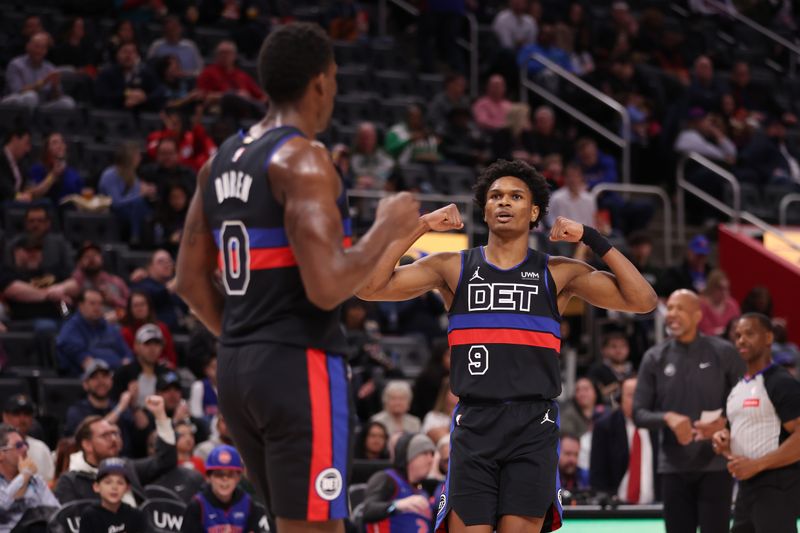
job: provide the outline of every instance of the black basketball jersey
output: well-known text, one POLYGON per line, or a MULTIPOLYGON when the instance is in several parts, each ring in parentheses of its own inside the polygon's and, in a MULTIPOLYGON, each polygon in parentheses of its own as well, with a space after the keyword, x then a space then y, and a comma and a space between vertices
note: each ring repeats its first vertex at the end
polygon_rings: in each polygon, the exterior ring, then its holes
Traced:
POLYGON ((462 399, 481 400, 508 400, 529 398, 552 399, 560 395, 561 381, 559 360, 560 346, 560 315, 557 309, 555 284, 547 267, 548 256, 531 249, 523 262, 508 270, 500 269, 487 261, 482 247, 461 251, 461 273, 449 315, 448 337, 451 350, 451 384, 453 392, 462 399))
MULTIPOLYGON (((339 323, 339 309, 327 311, 318 308, 310 302, 305 293, 298 267, 284 228, 284 208, 274 199, 267 174, 272 156, 286 141, 304 134, 294 127, 277 127, 266 132, 259 138, 253 139, 242 132, 227 139, 219 149, 212 163, 210 180, 203 196, 204 210, 219 250, 219 262, 225 294, 221 342, 227 346, 255 342, 274 342, 343 353, 347 345, 339 323)), ((347 214, 346 192, 342 186, 342 194, 337 201, 344 228, 344 247, 350 246, 351 226, 347 214)))

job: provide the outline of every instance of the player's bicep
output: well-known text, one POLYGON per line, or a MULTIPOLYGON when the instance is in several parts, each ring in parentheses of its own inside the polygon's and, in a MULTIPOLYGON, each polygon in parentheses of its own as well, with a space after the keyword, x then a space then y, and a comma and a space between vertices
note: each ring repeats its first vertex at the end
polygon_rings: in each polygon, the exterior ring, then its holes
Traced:
POLYGON ((217 269, 217 247, 203 209, 202 195, 210 172, 210 160, 200 171, 198 178, 198 185, 192 198, 188 209, 182 233, 176 265, 176 272, 179 286, 182 279, 187 277, 194 273, 210 274, 217 269))
POLYGON ((628 306, 619 289, 615 276, 608 272, 596 270, 585 264, 585 270, 574 277, 564 289, 570 294, 579 297, 596 307, 626 311, 628 306))
POLYGON ((369 300, 378 301, 399 301, 408 300, 424 294, 428 291, 445 287, 444 279, 431 258, 426 258, 409 265, 397 267, 385 287, 369 296, 369 300))

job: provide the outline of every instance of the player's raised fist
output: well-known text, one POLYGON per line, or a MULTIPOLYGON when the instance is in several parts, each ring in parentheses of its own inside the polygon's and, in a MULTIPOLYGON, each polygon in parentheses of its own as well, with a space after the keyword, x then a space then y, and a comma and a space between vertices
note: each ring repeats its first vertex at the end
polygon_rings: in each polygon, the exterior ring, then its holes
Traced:
POLYGON ((558 216, 551 230, 550 237, 550 241, 556 242, 560 241, 577 243, 583 235, 583 226, 582 224, 566 218, 558 216))
POLYGON ((461 229, 464 225, 460 214, 456 205, 452 203, 446 206, 427 214, 422 217, 425 222, 432 231, 442 232, 457 229, 461 229))
POLYGON ((390 228, 392 233, 398 237, 405 236, 414 231, 419 221, 420 202, 412 195, 406 191, 382 198, 376 212, 376 224, 385 224, 390 228))

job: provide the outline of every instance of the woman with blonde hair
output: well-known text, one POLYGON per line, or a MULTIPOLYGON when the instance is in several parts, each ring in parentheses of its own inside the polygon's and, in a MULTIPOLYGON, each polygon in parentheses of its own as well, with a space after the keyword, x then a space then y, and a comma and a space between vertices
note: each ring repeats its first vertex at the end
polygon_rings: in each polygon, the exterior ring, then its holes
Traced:
POLYGON ((134 141, 125 141, 118 148, 114 157, 114 164, 106 168, 101 175, 98 187, 98 192, 111 198, 112 202, 111 207, 123 229, 133 243, 140 242, 143 237, 142 233, 145 222, 151 211, 150 202, 156 199, 156 186, 140 180, 136 173, 141 160, 140 145, 134 141))
POLYGON ((520 159, 530 164, 537 165, 540 161, 534 154, 535 148, 531 120, 531 111, 529 105, 522 103, 515 103, 510 106, 506 116, 506 126, 496 131, 492 139, 492 152, 494 159, 520 159))
POLYGON ((717 336, 724 332, 728 323, 741 314, 740 306, 730 293, 730 283, 725 273, 721 270, 712 270, 707 279, 706 288, 700 299, 702 315, 698 328, 703 334, 717 336))

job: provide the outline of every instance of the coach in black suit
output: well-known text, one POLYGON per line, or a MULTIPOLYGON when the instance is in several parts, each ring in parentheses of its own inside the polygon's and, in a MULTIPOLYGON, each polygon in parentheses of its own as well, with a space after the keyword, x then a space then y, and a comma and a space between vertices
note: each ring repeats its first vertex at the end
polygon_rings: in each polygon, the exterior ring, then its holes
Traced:
POLYGON ((594 490, 612 495, 619 495, 621 500, 627 503, 651 503, 658 498, 656 492, 658 485, 656 481, 657 446, 658 440, 657 433, 633 428, 632 414, 633 398, 636 386, 636 378, 629 378, 623 381, 620 403, 621 407, 596 421, 593 429, 590 462, 590 484, 594 490), (639 460, 640 468, 638 479, 639 487, 634 493, 629 492, 631 475, 627 475, 631 461, 631 445, 634 437, 632 431, 638 431, 639 460))

